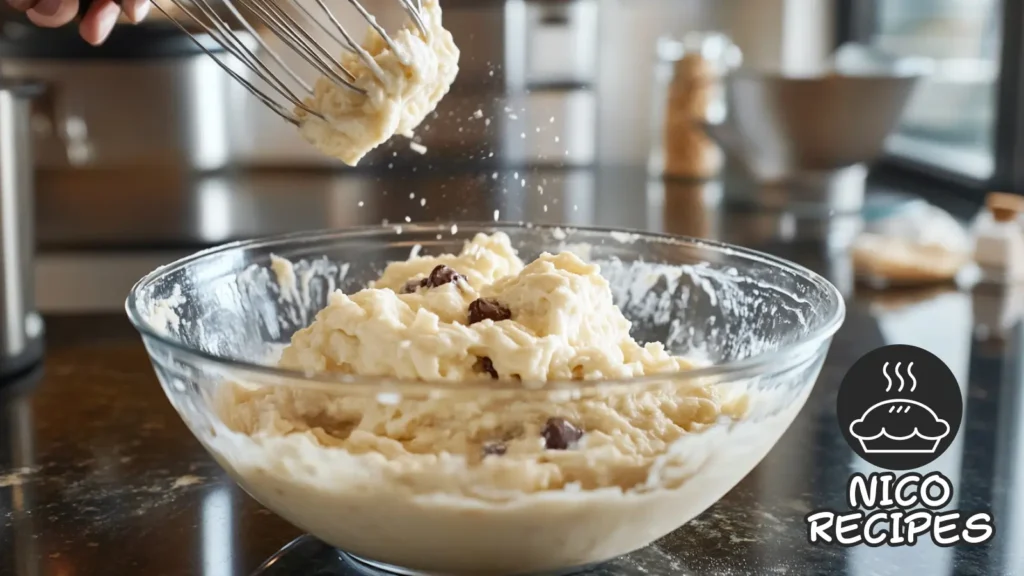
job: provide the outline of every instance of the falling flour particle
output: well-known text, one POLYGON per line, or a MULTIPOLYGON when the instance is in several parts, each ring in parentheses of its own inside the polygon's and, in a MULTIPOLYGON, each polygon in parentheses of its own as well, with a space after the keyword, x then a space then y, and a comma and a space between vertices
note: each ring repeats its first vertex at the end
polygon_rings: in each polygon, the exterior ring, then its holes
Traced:
POLYGON ((553 116, 549 118, 549 123, 554 123, 555 121, 555 116, 554 118, 553 116))
POLYGON ((364 205, 364 201, 359 201, 357 205, 359 207, 363 207, 364 205))
POLYGON ((426 199, 421 197, 420 202, 421 207, 426 205, 426 199))
POLYGON ((406 216, 405 219, 406 222, 409 223, 411 222, 411 218, 408 216, 406 216))
POLYGON ((507 106, 503 108, 506 113, 512 113, 513 111, 513 109, 507 106))
POLYGON ((458 226, 455 224, 453 224, 450 230, 452 235, 456 235, 458 232, 458 226))
POLYGON ((524 131, 522 134, 521 132, 521 139, 525 139, 526 137, 526 135, 524 131))
POLYGON ((556 136, 554 139, 555 143, 559 143, 560 141, 560 137, 556 136))
POLYGON ((422 155, 427 152, 427 147, 421 144, 414 142, 410 142, 410 148, 414 151, 422 155))
POLYGON ((521 185, 524 189, 526 186, 526 180, 525 178, 521 180, 521 185))
POLYGON ((184 475, 177 478, 172 485, 172 489, 174 489, 196 485, 201 483, 203 479, 197 476, 191 475, 184 475))
POLYGON ((403 230, 402 226, 398 225, 397 224, 394 228, 396 235, 401 235, 403 231, 403 230))
POLYGON ((409 196, 410 199, 414 199, 415 197, 415 193, 410 193, 409 196))
POLYGON ((538 185, 537 189, 538 189, 539 194, 543 196, 544 192, 543 186, 538 185))
POLYGON ((473 113, 473 117, 477 119, 479 119, 483 118, 483 111, 479 109, 473 113))
POLYGON ((546 203, 543 207, 543 211, 546 212, 548 211, 548 206, 546 203))
POLYGON ((495 210, 493 214, 493 217, 494 221, 498 221, 500 216, 500 212, 499 210, 495 210))
POLYGON ((513 176, 515 180, 516 179, 519 179, 519 174, 518 172, 514 172, 513 176))
POLYGON ((492 173, 492 178, 493 180, 497 180, 498 178, 498 174, 499 173, 496 172, 492 173))
POLYGON ((515 114, 509 114, 509 118, 512 120, 518 120, 518 116, 515 114))
POLYGON ((485 120, 485 126, 489 126, 491 122, 491 120, 492 119, 488 118, 486 119, 485 120))

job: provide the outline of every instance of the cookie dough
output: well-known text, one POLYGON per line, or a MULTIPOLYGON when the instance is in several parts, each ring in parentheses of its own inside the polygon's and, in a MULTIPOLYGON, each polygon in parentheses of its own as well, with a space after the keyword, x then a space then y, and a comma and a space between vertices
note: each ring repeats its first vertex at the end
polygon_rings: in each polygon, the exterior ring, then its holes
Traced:
POLYGON ((543 255, 525 267, 514 254, 506 235, 478 236, 458 256, 422 257, 390 265, 373 287, 350 296, 336 291, 311 326, 298 332, 282 356, 281 365, 310 373, 333 372, 434 381, 467 382, 480 379, 517 379, 527 388, 553 380, 626 378, 689 368, 688 361, 668 355, 661 343, 637 344, 630 335, 630 324, 613 302, 611 289, 596 265, 588 264, 571 252, 543 255))
POLYGON ((524 266, 504 234, 478 235, 457 255, 425 256, 391 264, 371 287, 349 295, 336 291, 310 326, 296 333, 281 356, 280 365, 316 374, 333 373, 397 378, 422 382, 393 392, 374 385, 222 385, 214 398, 218 420, 209 448, 248 491, 267 506, 326 541, 359 555, 409 568, 456 574, 508 574, 585 565, 639 548, 674 529, 721 497, 767 452, 804 402, 765 424, 738 426, 750 406, 745 391, 670 377, 693 364, 669 354, 660 343, 637 344, 599 269, 571 253, 545 254, 524 266), (665 373, 648 384, 582 383, 665 373))
POLYGON ((442 13, 438 0, 424 0, 421 18, 428 32, 425 36, 411 20, 391 38, 400 51, 395 54, 377 32, 370 28, 362 45, 375 64, 373 69, 357 54, 346 51, 341 57, 341 63, 353 76, 352 83, 366 93, 360 93, 325 76, 318 79, 312 95, 304 100, 305 106, 322 117, 317 116, 299 106, 295 109, 301 134, 305 139, 327 155, 338 158, 353 167, 369 152, 396 134, 412 138, 414 130, 448 92, 458 73, 459 52, 450 32, 442 27, 442 13))

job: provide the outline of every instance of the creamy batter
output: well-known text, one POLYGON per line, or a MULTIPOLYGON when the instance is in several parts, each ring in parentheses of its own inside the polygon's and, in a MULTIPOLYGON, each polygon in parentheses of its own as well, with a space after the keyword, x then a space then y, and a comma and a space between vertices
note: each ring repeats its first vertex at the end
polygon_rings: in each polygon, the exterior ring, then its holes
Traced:
POLYGON ((442 13, 438 0, 424 0, 421 18, 428 33, 424 35, 411 20, 391 38, 401 54, 394 53, 380 35, 370 28, 362 47, 374 60, 376 70, 370 67, 356 53, 346 52, 341 56, 341 63, 354 77, 351 82, 366 93, 360 93, 325 76, 317 79, 312 96, 305 99, 304 104, 322 116, 318 117, 299 107, 294 110, 300 122, 300 131, 304 138, 323 152, 354 166, 370 151, 396 134, 412 138, 413 132, 449 90, 458 73, 459 52, 450 33, 442 25, 442 13))
POLYGON ((390 265, 372 288, 350 295, 336 292, 311 326, 297 333, 282 357, 282 365, 315 374, 325 371, 426 380, 466 381, 493 377, 519 379, 528 387, 553 380, 625 378, 689 368, 687 361, 669 356, 659 342, 640 346, 629 336, 630 324, 613 303, 611 289, 595 265, 585 263, 573 253, 545 254, 525 267, 514 254, 506 235, 478 236, 458 256, 422 257, 390 265), (489 358, 493 371, 481 371, 478 364, 489 358), (442 272, 449 277, 433 278, 442 272))
POLYGON ((552 386, 553 381, 592 380, 675 373, 692 365, 667 353, 661 344, 638 345, 598 268, 571 253, 545 254, 528 264, 521 263, 505 234, 479 235, 457 255, 416 257, 389 265, 373 286, 350 295, 335 292, 310 326, 296 333, 280 359, 281 365, 314 373, 356 374, 435 382, 394 392, 340 385, 323 387, 224 385, 214 399, 221 421, 208 447, 255 497, 302 528, 348 551, 410 568, 462 574, 506 574, 583 565, 637 549, 677 527, 722 496, 766 453, 803 403, 765 423, 735 426, 749 408, 747 395, 670 377, 647 386, 582 386, 572 391, 552 386))

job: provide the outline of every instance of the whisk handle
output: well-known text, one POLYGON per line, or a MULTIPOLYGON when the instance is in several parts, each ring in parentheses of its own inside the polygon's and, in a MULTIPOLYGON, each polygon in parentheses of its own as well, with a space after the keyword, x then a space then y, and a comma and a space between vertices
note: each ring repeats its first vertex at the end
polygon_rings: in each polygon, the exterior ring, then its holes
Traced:
MULTIPOLYGON (((79 19, 83 18, 93 3, 100 0, 79 0, 78 17, 79 19)), ((114 4, 120 5, 122 4, 122 0, 113 0, 114 4)))

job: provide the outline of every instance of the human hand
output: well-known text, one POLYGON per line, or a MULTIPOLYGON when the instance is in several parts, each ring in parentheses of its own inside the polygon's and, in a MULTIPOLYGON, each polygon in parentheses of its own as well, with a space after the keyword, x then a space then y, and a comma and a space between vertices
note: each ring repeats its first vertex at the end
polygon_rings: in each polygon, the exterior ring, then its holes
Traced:
MULTIPOLYGON (((92 0, 79 24, 79 31, 83 39, 94 45, 100 45, 111 32, 122 12, 134 23, 141 22, 149 12, 151 0, 92 0)), ((40 27, 54 28, 66 25, 78 15, 80 2, 89 2, 89 0, 6 0, 14 9, 26 13, 29 20, 40 27)))

